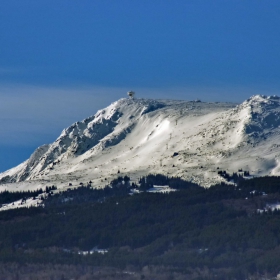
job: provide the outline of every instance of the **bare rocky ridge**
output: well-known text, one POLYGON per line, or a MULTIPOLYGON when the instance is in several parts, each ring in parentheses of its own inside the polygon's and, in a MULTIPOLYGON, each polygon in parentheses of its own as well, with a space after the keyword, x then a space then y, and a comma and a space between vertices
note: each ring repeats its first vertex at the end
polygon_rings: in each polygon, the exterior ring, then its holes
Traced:
POLYGON ((228 103, 209 103, 194 101, 150 100, 138 99, 120 99, 94 115, 63 130, 61 134, 54 143, 39 147, 28 160, 16 167, 0 174, 1 189, 32 189, 52 183, 60 188, 67 188, 70 181, 73 186, 78 186, 80 182, 93 181, 92 185, 96 187, 103 187, 110 179, 114 178, 119 174, 128 174, 134 181, 144 174, 155 173, 162 173, 171 176, 177 176, 207 186, 223 180, 217 173, 217 168, 231 172, 235 172, 239 169, 247 170, 254 175, 278 175, 280 171, 279 159, 280 107, 280 98, 275 96, 268 97, 259 95, 252 97, 239 105, 228 103))

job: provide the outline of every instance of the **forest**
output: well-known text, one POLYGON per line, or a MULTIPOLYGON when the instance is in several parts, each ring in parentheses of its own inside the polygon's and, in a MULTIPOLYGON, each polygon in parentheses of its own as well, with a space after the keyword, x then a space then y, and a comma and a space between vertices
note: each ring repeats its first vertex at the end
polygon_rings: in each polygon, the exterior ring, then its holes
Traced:
MULTIPOLYGON (((54 187, 47 189, 48 195, 44 201, 44 207, 22 208, 0 212, 0 270, 7 279, 17 279, 8 277, 11 266, 17 267, 16 271, 24 276, 25 267, 39 267, 50 270, 45 279, 71 279, 66 272, 62 274, 63 269, 56 272, 55 266, 70 267, 74 274, 82 267, 89 278, 74 278, 78 279, 119 279, 150 279, 256 279, 276 277, 280 270, 280 211, 269 206, 277 204, 280 200, 280 177, 264 177, 239 180, 234 184, 221 183, 206 189, 178 178, 171 178, 158 174, 140 178, 138 184, 131 184, 128 176, 115 178, 105 189, 99 190, 94 189, 89 185, 61 192, 54 187), (152 185, 168 185, 177 190, 166 194, 146 192, 152 185), (131 188, 139 188, 140 194, 131 194, 131 188), (128 270, 134 275, 122 274, 128 270), (97 267, 100 274, 95 274, 97 267)), ((0 201, 5 204, 12 199, 13 194, 6 191, 0 194, 0 201)), ((23 192, 17 196, 24 198, 31 195, 23 192)), ((42 192, 39 190, 31 196, 42 192)))

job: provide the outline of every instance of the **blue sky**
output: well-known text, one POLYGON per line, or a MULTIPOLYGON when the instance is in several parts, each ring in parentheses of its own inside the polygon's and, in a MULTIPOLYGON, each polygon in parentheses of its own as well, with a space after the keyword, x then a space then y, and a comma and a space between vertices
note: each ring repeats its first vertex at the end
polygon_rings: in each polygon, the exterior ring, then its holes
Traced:
POLYGON ((127 90, 135 89, 138 97, 188 99, 198 98, 208 101, 227 101, 240 102, 254 94, 278 94, 280 87, 280 4, 279 0, 160 0, 147 1, 125 0, 55 0, 0 0, 0 117, 1 126, 0 137, 0 172, 25 160, 37 146, 54 141, 64 127, 95 113, 99 109, 124 96, 127 90))

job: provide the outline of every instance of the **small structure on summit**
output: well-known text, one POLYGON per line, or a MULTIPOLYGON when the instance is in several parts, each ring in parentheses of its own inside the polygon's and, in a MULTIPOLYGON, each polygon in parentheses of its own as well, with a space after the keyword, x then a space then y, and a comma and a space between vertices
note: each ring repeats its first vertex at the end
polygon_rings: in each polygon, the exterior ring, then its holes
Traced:
POLYGON ((127 94, 129 97, 129 98, 133 99, 134 95, 135 97, 135 92, 133 91, 128 91, 127 94))

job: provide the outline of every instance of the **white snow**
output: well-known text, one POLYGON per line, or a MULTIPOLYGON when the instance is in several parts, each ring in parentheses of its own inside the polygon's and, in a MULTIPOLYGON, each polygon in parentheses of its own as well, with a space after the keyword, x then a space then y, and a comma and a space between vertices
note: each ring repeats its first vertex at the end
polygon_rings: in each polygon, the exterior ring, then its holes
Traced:
POLYGON ((94 248, 88 251, 78 251, 78 254, 81 255, 87 255, 91 254, 90 255, 95 253, 99 253, 105 255, 103 254, 108 253, 108 250, 106 249, 99 249, 96 247, 94 247, 94 248))
POLYGON ((153 188, 148 189, 147 192, 154 193, 167 193, 172 192, 177 190, 175 189, 173 189, 168 186, 169 185, 165 186, 158 186, 154 185, 153 188))
POLYGON ((183 179, 198 183, 206 187, 223 180, 217 173, 217 167, 230 173, 235 172, 239 169, 248 170, 253 176, 272 175, 280 175, 280 101, 279 97, 254 96, 239 105, 228 103, 211 103, 187 101, 132 99, 120 99, 94 115, 63 130, 61 134, 53 144, 40 146, 28 160, 16 167, 0 174, 1 183, 0 190, 32 190, 52 185, 56 186, 60 189, 67 189, 70 181, 73 188, 78 187, 80 182, 85 183, 91 181, 94 187, 104 187, 110 180, 120 176, 128 175, 133 181, 137 181, 143 175, 160 173, 170 176, 177 176, 183 179), (178 153, 177 157, 172 155, 178 153))
POLYGON ((40 206, 44 207, 43 202, 40 198, 42 196, 44 196, 44 194, 42 194, 40 195, 33 199, 34 198, 30 197, 25 200, 26 199, 21 199, 10 203, 4 204, 3 203, 1 208, 0 206, 0 211, 13 209, 22 208, 36 207, 40 206))
POLYGON ((265 208, 266 211, 271 210, 272 211, 276 210, 280 210, 280 203, 276 203, 274 204, 267 204, 265 208))

